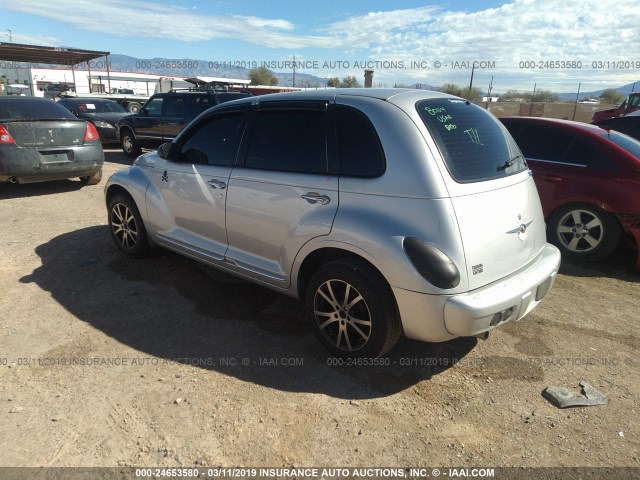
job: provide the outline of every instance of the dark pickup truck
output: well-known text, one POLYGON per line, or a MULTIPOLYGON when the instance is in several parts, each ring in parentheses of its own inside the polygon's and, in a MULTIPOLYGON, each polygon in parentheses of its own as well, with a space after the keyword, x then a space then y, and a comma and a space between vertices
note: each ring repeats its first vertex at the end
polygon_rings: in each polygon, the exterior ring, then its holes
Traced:
POLYGON ((225 91, 221 92, 213 90, 193 90, 181 91, 177 90, 172 92, 154 94, 144 105, 139 113, 125 116, 118 123, 117 134, 124 153, 133 158, 140 154, 142 148, 156 148, 163 143, 173 140, 186 125, 197 116, 209 108, 221 103, 250 95, 249 93, 225 91))

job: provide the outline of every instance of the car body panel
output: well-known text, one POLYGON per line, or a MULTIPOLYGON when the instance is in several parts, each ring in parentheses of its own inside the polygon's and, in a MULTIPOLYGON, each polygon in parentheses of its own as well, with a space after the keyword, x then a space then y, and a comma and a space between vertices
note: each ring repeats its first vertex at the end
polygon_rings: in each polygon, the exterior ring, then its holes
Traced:
POLYGON ((544 218, 533 179, 525 172, 517 175, 521 181, 510 186, 476 194, 453 197, 452 201, 460 229, 465 252, 467 273, 469 280, 469 289, 475 289, 509 275, 536 257, 547 244, 544 225, 544 218))
POLYGON ((148 220, 152 226, 150 232, 155 243, 211 261, 222 261, 227 247, 225 223, 225 209, 226 197, 225 190, 212 190, 210 182, 214 180, 227 183, 231 168, 206 165, 199 165, 171 162, 156 157, 152 159, 153 165, 149 172, 150 183, 146 198, 148 220))
POLYGON ((262 277, 265 282, 285 286, 289 285, 291 268, 297 253, 304 244, 313 238, 329 234, 339 203, 337 178, 332 176, 267 171, 251 169, 234 169, 229 180, 227 203, 227 232, 229 247, 225 258, 251 277, 262 277), (303 195, 323 196, 327 198, 327 204, 311 203, 304 199, 303 195))

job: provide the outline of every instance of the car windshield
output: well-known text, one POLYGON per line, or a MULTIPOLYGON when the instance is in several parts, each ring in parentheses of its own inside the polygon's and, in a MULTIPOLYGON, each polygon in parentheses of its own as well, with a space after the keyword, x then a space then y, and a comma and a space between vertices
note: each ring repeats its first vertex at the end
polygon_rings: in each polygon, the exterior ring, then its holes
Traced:
POLYGON ((609 133, 605 133, 601 134, 601 135, 620 147, 624 149, 633 155, 640 159, 640 141, 634 139, 628 136, 614 131, 610 131, 609 133))
POLYGON ((57 119, 63 119, 78 120, 75 116, 65 108, 53 101, 37 99, 18 98, 20 99, 4 99, 0 100, 0 120, 34 120, 57 119))
POLYGON ((485 110, 465 100, 453 98, 425 100, 418 102, 416 107, 424 123, 432 135, 443 157, 448 170, 454 180, 461 183, 474 182, 500 178, 520 172, 528 168, 525 160, 510 134, 494 117, 485 110))
POLYGON ((128 111, 126 109, 116 102, 106 101, 88 101, 84 102, 78 101, 77 104, 78 111, 82 113, 110 113, 114 112, 119 113, 125 113, 128 111))

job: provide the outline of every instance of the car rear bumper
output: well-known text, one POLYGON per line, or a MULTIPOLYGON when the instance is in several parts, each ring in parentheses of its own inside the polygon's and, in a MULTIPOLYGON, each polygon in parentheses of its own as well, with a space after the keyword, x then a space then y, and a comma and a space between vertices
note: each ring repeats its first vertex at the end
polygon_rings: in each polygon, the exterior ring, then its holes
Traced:
POLYGON ((102 168, 104 161, 102 146, 96 142, 95 144, 72 147, 57 147, 46 150, 33 148, 7 147, 0 149, 0 182, 26 183, 65 179, 92 175, 102 168))
POLYGON ((405 335, 414 339, 434 342, 443 341, 462 336, 477 336, 509 321, 521 319, 534 308, 547 294, 555 280, 560 264, 560 251, 554 246, 547 244, 538 256, 527 265, 511 275, 491 284, 466 293, 449 296, 420 294, 396 288, 393 289, 397 299, 405 335))

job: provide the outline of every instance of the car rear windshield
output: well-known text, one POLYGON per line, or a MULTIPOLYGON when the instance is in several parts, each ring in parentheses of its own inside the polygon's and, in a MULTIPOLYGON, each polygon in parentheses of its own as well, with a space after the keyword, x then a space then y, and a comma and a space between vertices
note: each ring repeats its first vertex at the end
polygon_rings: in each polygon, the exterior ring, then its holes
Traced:
POLYGON ((520 172, 528 168, 525 161, 510 134, 494 117, 485 110, 465 100, 452 98, 422 100, 415 105, 420 116, 434 139, 443 157, 448 170, 453 179, 460 183, 474 182, 500 178, 520 172))
POLYGON ((115 102, 111 101, 107 101, 101 100, 95 101, 78 101, 77 103, 78 111, 84 113, 124 113, 128 111, 119 104, 115 102))
POLYGON ((640 142, 632 138, 622 134, 613 131, 608 133, 601 135, 620 147, 626 150, 639 159, 640 159, 640 142))
POLYGON ((38 99, 29 99, 21 98, 19 99, 2 99, 0 102, 0 120, 33 120, 56 119, 65 119, 78 120, 70 111, 53 101, 38 99))

